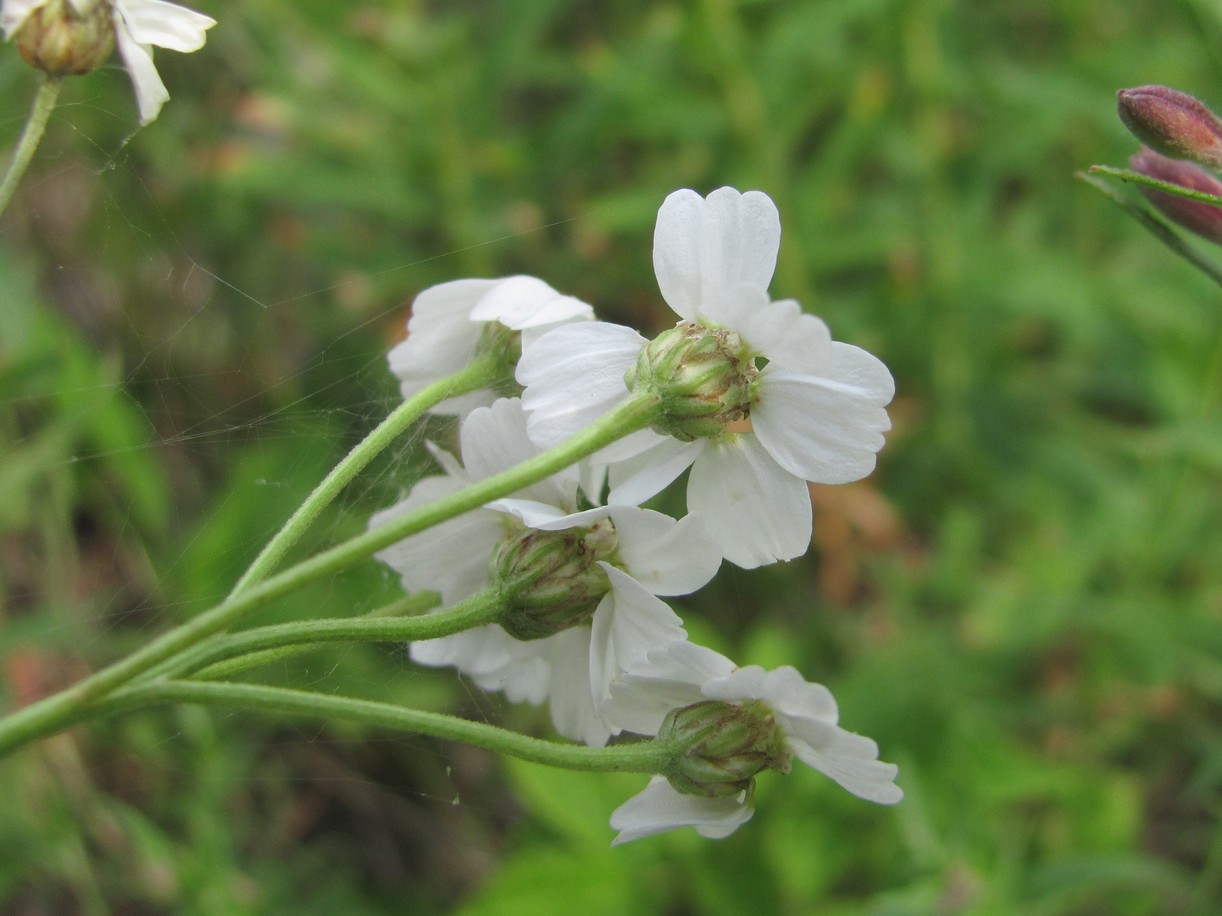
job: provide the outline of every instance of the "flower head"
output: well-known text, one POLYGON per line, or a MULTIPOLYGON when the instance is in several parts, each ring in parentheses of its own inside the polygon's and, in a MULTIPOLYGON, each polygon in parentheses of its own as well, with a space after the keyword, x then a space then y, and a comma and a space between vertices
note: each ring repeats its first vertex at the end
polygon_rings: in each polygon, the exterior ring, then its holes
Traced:
MULTIPOLYGON (((593 309, 584 302, 557 292, 542 280, 526 276, 515 276, 496 280, 472 279, 453 281, 430 287, 419 294, 414 302, 406 340, 391 349, 388 357, 391 370, 399 379, 402 396, 407 399, 431 383, 464 369, 482 347, 497 344, 500 332, 513 333, 515 351, 518 337, 526 344, 545 331, 566 323, 593 319, 593 309)), ((489 405, 499 396, 516 392, 478 391, 450 398, 431 409, 435 414, 464 415, 477 407, 489 405)), ((506 381, 512 383, 512 366, 506 381)))
MULTIPOLYGON (((601 713, 618 672, 653 648, 686 637, 678 617, 656 596, 686 594, 702 586, 715 574, 720 558, 695 516, 679 520, 631 505, 578 509, 578 469, 570 468, 504 499, 396 543, 377 555, 401 576, 406 588, 438 591, 447 605, 466 598, 493 582, 506 593, 502 622, 411 645, 411 657, 420 664, 456 666, 484 689, 503 691, 513 701, 549 702, 554 725, 561 734, 598 746, 620 730, 601 713)), ((491 476, 539 453, 526 434, 526 418, 517 399, 505 399, 471 412, 460 429, 463 465, 439 450, 434 451, 447 474, 422 480, 402 503, 370 519, 374 527, 411 508, 491 476)))
POLYGON ((780 226, 776 207, 764 193, 721 188, 706 199, 687 189, 672 193, 660 207, 654 239, 654 265, 662 295, 682 321, 650 343, 630 329, 601 323, 555 329, 525 349, 517 374, 530 417, 530 435, 544 447, 565 440, 635 391, 656 396, 662 416, 652 429, 636 433, 602 454, 610 466, 611 502, 639 503, 663 488, 689 466, 688 508, 702 515, 726 558, 744 568, 802 555, 809 543, 812 517, 806 482, 845 483, 870 474, 890 423, 884 407, 894 394, 894 381, 883 363, 862 349, 832 340, 826 325, 792 300, 772 302, 767 291, 779 248, 780 226))
POLYGON ((153 64, 152 47, 157 46, 186 53, 198 50, 205 44, 205 31, 217 23, 212 18, 164 0, 4 0, 0 13, 0 25, 7 38, 15 38, 23 55, 31 64, 54 75, 81 74, 101 66, 116 43, 133 84, 142 126, 155 119, 169 95, 153 64))
POLYGON ((1118 115, 1128 129, 1143 143, 1160 153, 1178 159, 1188 159, 1213 168, 1222 167, 1222 121, 1204 104, 1188 94, 1160 85, 1149 85, 1117 91, 1118 115))
POLYGON ((688 754, 678 761, 674 772, 654 777, 644 791, 613 812, 611 826, 620 831, 613 843, 620 843, 683 826, 694 826, 704 837, 725 837, 752 816, 754 775, 767 768, 787 772, 793 757, 821 772, 858 797, 883 804, 898 803, 904 793, 895 785, 896 766, 878 761, 878 747, 872 740, 839 728, 837 704, 825 686, 808 682, 789 665, 769 672, 758 666, 737 667, 722 655, 684 641, 655 649, 613 683, 606 714, 628 731, 690 740, 688 754))

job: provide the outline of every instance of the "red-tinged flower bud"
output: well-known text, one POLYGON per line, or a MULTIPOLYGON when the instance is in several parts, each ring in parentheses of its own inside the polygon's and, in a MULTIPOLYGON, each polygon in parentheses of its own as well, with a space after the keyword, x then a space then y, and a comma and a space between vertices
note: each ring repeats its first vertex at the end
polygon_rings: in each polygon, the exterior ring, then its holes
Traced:
POLYGON ((111 4, 100 0, 89 2, 73 2, 69 0, 50 0, 29 13, 14 36, 19 53, 28 64, 53 76, 82 75, 97 69, 110 57, 114 47, 114 29, 111 17, 111 4))
MULTIPOLYGON (((1222 245, 1222 207, 1180 197, 1148 187, 1140 187, 1141 192, 1155 207, 1171 220, 1200 236, 1222 245)), ((1133 170, 1147 176, 1196 191, 1222 196, 1222 181, 1192 163, 1163 156, 1149 149, 1143 149, 1141 153, 1130 158, 1130 165, 1133 170)))
POLYGON ((1188 159, 1213 168, 1222 168, 1222 122, 1201 102, 1189 95, 1164 86, 1152 85, 1122 90, 1117 93, 1119 116, 1126 126, 1139 140, 1159 153, 1179 159, 1188 159))

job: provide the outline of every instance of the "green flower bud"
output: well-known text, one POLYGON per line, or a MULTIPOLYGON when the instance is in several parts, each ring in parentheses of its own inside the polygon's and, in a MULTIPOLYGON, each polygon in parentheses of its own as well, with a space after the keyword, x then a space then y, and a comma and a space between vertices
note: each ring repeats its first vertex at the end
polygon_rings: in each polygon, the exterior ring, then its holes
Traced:
POLYGON ((686 752, 666 775, 673 788, 681 793, 709 797, 728 797, 753 788, 754 775, 771 768, 787 774, 792 759, 770 709, 759 703, 738 704, 709 700, 674 710, 666 717, 659 731, 658 739, 690 742, 686 752))
POLYGON ((14 36, 16 45, 23 59, 32 66, 53 76, 82 75, 97 69, 110 57, 114 47, 114 29, 111 18, 111 4, 105 0, 88 0, 78 3, 67 0, 50 0, 31 11, 14 36))
POLYGON ((614 525, 607 519, 588 528, 547 531, 523 528, 500 543, 491 560, 492 579, 502 584, 508 596, 507 606, 499 622, 504 629, 517 639, 528 640, 543 638, 588 621, 610 588, 607 575, 596 561, 611 559, 617 543, 614 525))
POLYGON ((1212 168, 1222 168, 1222 122, 1202 103, 1191 96, 1165 86, 1151 85, 1118 91, 1117 95, 1119 116, 1131 133, 1146 145, 1158 152, 1174 158, 1191 160, 1212 168))
POLYGON ((760 374, 737 332, 726 329, 711 329, 685 320, 649 342, 624 378, 630 391, 648 391, 661 399, 662 419, 652 427, 658 432, 685 441, 719 435, 727 424, 748 418, 754 395, 753 384, 760 374))
MULTIPOLYGON (((1160 211, 1171 220, 1202 237, 1222 245, 1222 207, 1173 195, 1153 188, 1138 187, 1142 194, 1160 211)), ((1168 158, 1145 148, 1141 153, 1130 158, 1130 166, 1136 172, 1193 190, 1215 195, 1222 196, 1222 181, 1190 162, 1168 158)))
POLYGON ((523 390, 516 380, 515 376, 516 368, 521 356, 521 332, 512 329, 496 321, 489 321, 484 324, 473 351, 473 359, 493 352, 499 365, 499 376, 486 387, 501 397, 519 397, 523 390))

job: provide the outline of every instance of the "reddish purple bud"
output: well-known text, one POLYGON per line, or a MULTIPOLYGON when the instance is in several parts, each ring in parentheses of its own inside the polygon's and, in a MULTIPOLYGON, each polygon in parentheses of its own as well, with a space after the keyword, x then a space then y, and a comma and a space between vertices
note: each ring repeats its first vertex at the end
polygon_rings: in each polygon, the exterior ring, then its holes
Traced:
POLYGON ((1213 168, 1222 168, 1222 122, 1201 102, 1189 95, 1164 86, 1151 85, 1122 90, 1117 93, 1119 116, 1126 126, 1139 140, 1159 153, 1179 159, 1188 159, 1213 168))
MULTIPOLYGON (((1222 207, 1181 197, 1151 188, 1139 186, 1139 190, 1163 214, 1181 226, 1215 243, 1222 244, 1222 207)), ((1143 149, 1141 153, 1130 158, 1130 165, 1133 170, 1147 176, 1196 191, 1222 196, 1222 181, 1192 163, 1163 156, 1149 149, 1143 149)))

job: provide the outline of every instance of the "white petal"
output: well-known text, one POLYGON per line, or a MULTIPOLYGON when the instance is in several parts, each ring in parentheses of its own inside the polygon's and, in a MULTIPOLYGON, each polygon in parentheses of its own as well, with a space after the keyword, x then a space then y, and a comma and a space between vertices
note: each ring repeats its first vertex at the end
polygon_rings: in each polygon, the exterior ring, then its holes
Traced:
POLYGON ((608 472, 612 488, 607 498, 608 504, 625 505, 637 505, 661 491, 690 466, 708 445, 708 440, 700 439, 685 443, 672 438, 659 436, 651 430, 642 430, 653 435, 652 444, 638 454, 612 464, 608 472))
MULTIPOLYGON (((494 512, 476 511, 445 521, 425 531, 394 543, 375 555, 399 574, 407 591, 439 591, 446 606, 471 596, 486 585, 488 556, 504 533, 503 524, 494 512)), ((377 513, 370 520, 370 528, 376 528, 409 511, 456 492, 463 487, 463 481, 445 477, 430 477, 418 482, 407 498, 395 506, 377 513)))
POLYGON ((732 833, 753 815, 753 807, 741 796, 722 798, 708 798, 677 793, 663 776, 653 776, 644 790, 631 798, 612 813, 609 825, 618 832, 612 846, 681 827, 694 826, 702 836, 715 839, 722 838, 732 833))
POLYGON ((548 638, 549 648, 547 656, 552 669, 550 696, 550 711, 554 726, 560 734, 594 747, 604 746, 611 735, 619 732, 607 723, 600 714, 591 691, 590 653, 591 631, 588 627, 578 625, 548 638))
POLYGON ((707 699, 700 689, 709 681, 725 677, 734 670, 734 662, 709 649, 684 641, 674 641, 649 651, 644 660, 636 662, 612 681, 607 699, 603 705, 603 714, 620 728, 642 735, 656 735, 667 714, 673 710, 707 699))
POLYGON ((761 192, 752 191, 742 194, 731 188, 720 188, 703 201, 693 190, 679 190, 668 196, 659 211, 654 238, 654 264, 662 296, 677 314, 694 321, 705 315, 704 307, 714 301, 713 291, 744 284, 763 290, 767 288, 775 268, 780 236, 779 216, 771 199, 761 192))
POLYGON ((819 730, 816 744, 791 735, 788 744, 800 760, 827 776, 853 794, 866 800, 884 804, 894 804, 903 799, 903 792, 895 783, 899 767, 878 760, 878 745, 870 739, 835 726, 822 724, 817 728, 808 728, 806 734, 819 730))
POLYGON ((775 460, 789 472, 809 481, 834 484, 857 480, 869 474, 875 466, 877 452, 885 442, 883 434, 891 425, 876 383, 871 387, 857 385, 842 379, 836 380, 794 373, 770 365, 763 370, 759 382, 759 398, 751 413, 753 430, 775 460))
POLYGON ((777 465, 753 434, 743 434, 710 444, 694 463, 688 482, 687 501, 689 511, 698 513, 726 559, 743 568, 752 568, 779 560, 787 560, 802 555, 809 545, 812 527, 812 512, 806 483, 777 465))
POLYGON ((577 527, 589 527, 608 516, 610 511, 609 507, 598 507, 574 513, 566 513, 564 510, 542 502, 520 499, 500 499, 489 503, 487 508, 502 512, 516 517, 528 527, 540 530, 559 531, 577 527))
POLYGON ((795 300, 783 300, 776 302, 769 302, 736 316, 734 322, 726 324, 735 328, 754 353, 766 356, 770 364, 812 374, 818 374, 831 364, 833 344, 829 329, 821 319, 803 312, 795 300))
MULTIPOLYGON (((483 326, 471 320, 470 313, 479 298, 496 285, 497 280, 467 279, 437 285, 422 291, 414 301, 408 326, 408 337, 389 351, 388 358, 391 371, 399 378, 402 397, 409 398, 428 385, 466 367, 471 360, 483 326)), ((455 398, 447 399, 429 410, 432 414, 462 415, 479 406, 490 403, 496 398, 487 392, 474 392, 455 398)))
POLYGON ((205 44, 205 32, 217 23, 209 17, 181 6, 159 0, 115 0, 115 10, 122 18, 133 40, 142 45, 152 45, 186 53, 198 50, 205 44))
POLYGON ((411 643, 410 650, 411 658, 419 664, 456 667, 483 689, 491 691, 503 691, 512 702, 528 702, 538 705, 546 699, 551 682, 551 668, 544 656, 548 640, 521 641, 513 638, 498 625, 493 624, 474 628, 448 637, 411 643))
POLYGON ((619 507, 609 511, 617 532, 620 564, 634 579, 655 595, 683 595, 693 593, 713 578, 721 564, 720 549, 708 533, 698 516, 690 515, 678 521, 661 513, 634 507, 619 507))
POLYGON ((599 322, 580 322, 560 326, 543 335, 524 349, 517 370, 517 380, 524 387, 523 402, 530 415, 528 430, 532 439, 545 449, 559 444, 582 430, 629 395, 623 376, 633 364, 646 341, 630 328, 599 322))
POLYGON ((593 318, 593 307, 570 296, 563 296, 542 280, 528 276, 514 276, 500 280, 476 304, 469 315, 473 321, 487 322, 494 321, 515 330, 558 324, 575 320, 588 320, 593 318))
MULTIPOLYGON (((528 418, 519 399, 503 398, 488 407, 472 411, 461 425, 460 436, 464 465, 473 480, 484 480, 518 465, 538 455, 540 450, 527 433, 528 418)), ((566 513, 575 509, 579 472, 576 467, 569 467, 518 491, 519 497, 558 507, 566 513)))
POLYGON ((115 40, 133 85, 142 126, 156 119, 161 108, 170 96, 155 68, 150 50, 133 39, 122 22, 115 20, 115 40))
POLYGON ((610 685, 621 673, 644 661, 649 651, 687 638, 680 619, 670 608, 624 572, 603 561, 598 561, 610 580, 611 590, 600 603, 593 616, 590 650, 590 685, 596 704, 600 705, 608 699, 610 685))
POLYGON ((3 5, 0 9, 0 26, 8 40, 22 26, 29 15, 37 9, 46 4, 47 0, 4 0, 3 5))

